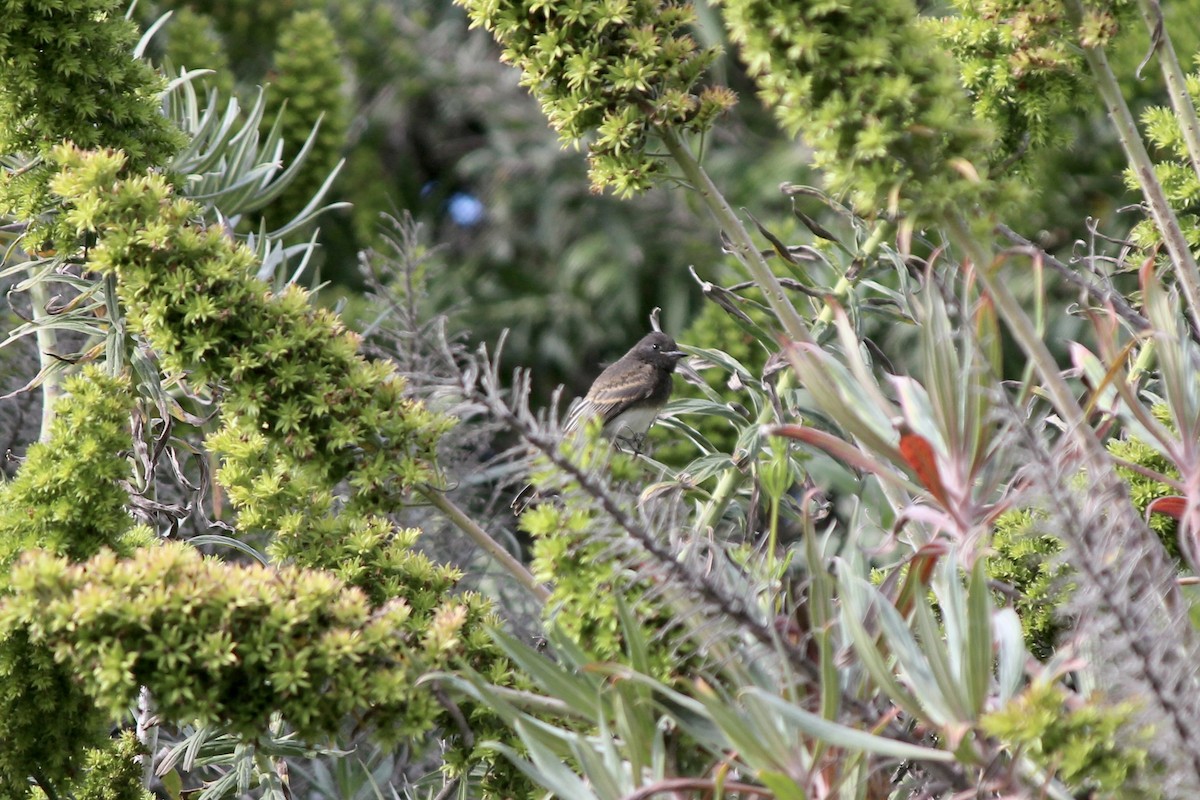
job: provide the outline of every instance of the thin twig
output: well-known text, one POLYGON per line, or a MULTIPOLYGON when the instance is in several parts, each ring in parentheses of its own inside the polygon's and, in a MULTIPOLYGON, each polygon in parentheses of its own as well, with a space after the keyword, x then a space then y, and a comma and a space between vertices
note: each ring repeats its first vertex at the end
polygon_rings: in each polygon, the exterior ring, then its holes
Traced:
POLYGON ((455 776, 450 779, 434 798, 433 800, 446 800, 457 790, 461 780, 461 776, 455 776))
POLYGON ((1113 455, 1111 456, 1114 463, 1121 467, 1137 473, 1153 481, 1169 486, 1180 494, 1184 494, 1186 490, 1180 480, 1172 478, 1135 462, 1113 455))
MULTIPOLYGON (((1144 198, 1167 249, 1182 291, 1187 300, 1190 319, 1193 327, 1200 328, 1200 270, 1175 213, 1169 202, 1119 84, 1102 47, 1085 45, 1081 43, 1080 47, 1095 79, 1096 88, 1105 105, 1130 167, 1137 179, 1144 198)), ((1074 22, 1082 20, 1085 13, 1081 0, 1065 0, 1065 5, 1074 22)))
POLYGON ((468 751, 474 747, 475 737, 461 709, 444 691, 438 682, 434 682, 431 686, 431 690, 434 697, 443 708, 448 713, 458 729, 461 737, 463 748, 468 751))
MULTIPOLYGON (((1069 265, 1038 247, 1031 241, 1005 225, 999 223, 995 230, 1010 241, 1033 253, 1071 285, 1084 291, 1095 302, 1111 306, 1116 313, 1138 332, 1147 330, 1151 327, 1150 323, 1142 314, 1132 307, 1120 293, 1112 289, 1095 284, 1069 265)), ((1193 329, 1192 334, 1200 342, 1200 331, 1193 329)))
POLYGON ((63 374, 49 370, 58 347, 57 331, 52 327, 52 320, 46 309, 49 302, 49 297, 44 279, 35 281, 29 289, 33 318, 37 325, 35 334, 41 370, 40 374, 44 375, 42 383, 42 411, 39 441, 46 442, 50 436, 50 431, 56 412, 55 406, 62 391, 63 374))
POLYGON ((777 278, 761 254, 748 231, 676 131, 665 127, 659 132, 668 151, 709 210, 719 227, 729 238, 737 257, 761 288, 770 306, 789 337, 797 342, 812 342, 811 333, 785 293, 777 278))

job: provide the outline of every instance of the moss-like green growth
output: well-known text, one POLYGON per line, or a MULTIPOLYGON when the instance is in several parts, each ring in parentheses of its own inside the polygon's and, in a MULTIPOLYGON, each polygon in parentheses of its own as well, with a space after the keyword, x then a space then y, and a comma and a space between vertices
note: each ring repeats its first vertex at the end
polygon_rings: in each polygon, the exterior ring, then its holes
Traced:
MULTIPOLYGON (((1200 178, 1191 164, 1178 117, 1170 106, 1151 106, 1142 113, 1142 123, 1148 143, 1153 147, 1156 155, 1155 174, 1178 217, 1186 239, 1193 250, 1200 250, 1200 178)), ((1162 241, 1160 232, 1152 219, 1146 218, 1133 228, 1131 238, 1148 249, 1157 247, 1162 241)), ((1195 103, 1200 96, 1200 71, 1188 75, 1186 81, 1187 90, 1195 103)), ((1127 168, 1124 176, 1127 187, 1137 190, 1141 185, 1132 168, 1127 168)))
POLYGON ((22 798, 30 776, 54 787, 75 771, 88 747, 101 745, 106 732, 104 716, 98 713, 94 703, 78 684, 70 668, 56 661, 51 650, 43 644, 32 642, 23 626, 8 616, 7 612, 0 612, 0 744, 0 798, 22 798), (70 720, 70 724, 51 724, 56 720, 70 720))
POLYGON ((257 278, 255 255, 216 227, 204 228, 196 205, 177 196, 159 174, 128 175, 123 154, 62 148, 54 154, 62 169, 53 183, 72 229, 99 239, 87 254, 91 270, 115 275, 129 330, 151 342, 169 376, 218 395, 221 425, 204 443, 221 461, 218 476, 236 510, 239 530, 268 534, 272 559, 291 565, 275 573, 206 562, 180 552, 147 550, 127 562, 101 556, 79 571, 43 558, 24 567, 27 595, 59 596, 63 609, 95 601, 100 608, 92 634, 48 617, 42 634, 63 658, 94 671, 87 684, 111 710, 141 681, 155 692, 161 712, 222 719, 248 734, 278 707, 295 727, 311 735, 334 732, 334 717, 370 707, 369 721, 387 741, 441 727, 447 736, 446 769, 460 774, 487 765, 485 784, 509 785, 513 775, 480 745, 501 728, 488 709, 465 704, 481 744, 467 752, 449 715, 417 681, 418 675, 464 661, 502 686, 512 681, 509 665, 486 632, 495 622, 489 602, 472 593, 453 594, 459 574, 412 549, 417 530, 397 530, 387 517, 417 486, 437 483, 436 446, 453 421, 404 396, 404 383, 391 364, 367 361, 358 351, 359 341, 333 313, 311 307, 305 292, 293 286, 276 296, 257 278), (292 651, 312 639, 313 652, 282 659, 274 639, 290 641, 292 651), (176 666, 193 670, 192 684, 166 675, 176 666), (152 606, 171 624, 147 624, 143 612, 152 606), (247 594, 248 617, 236 617, 237 593, 247 594), (303 620, 271 608, 293 605, 305 611, 303 620), (194 661, 176 663, 173 649, 199 654, 194 661), (207 598, 224 596, 231 616, 207 598), (373 667, 365 675, 355 671, 355 658, 373 667))
MULTIPOLYGON (((1139 439, 1131 437, 1126 439, 1112 440, 1107 444, 1110 453, 1124 460, 1160 473, 1171 478, 1179 478, 1178 469, 1158 451, 1139 439)), ((1118 464, 1115 469, 1128 485, 1131 499, 1135 507, 1144 514, 1151 502, 1164 497, 1178 495, 1177 489, 1146 476, 1142 473, 1118 464)), ((1178 520, 1168 514, 1156 514, 1147 516, 1148 526, 1158 535, 1168 553, 1177 561, 1183 563, 1178 536, 1178 520)))
POLYGON ((726 25, 765 102, 788 133, 801 134, 814 151, 814 163, 824 171, 831 192, 846 196, 860 212, 915 215, 920 221, 998 201, 1001 187, 986 178, 986 167, 992 144, 988 128, 972 118, 968 100, 957 80, 953 65, 927 26, 919 24, 915 5, 909 0, 832 3, 809 0, 722 0, 726 25))
MULTIPOLYGON (((596 661, 623 661, 627 652, 619 605, 623 601, 643 628, 645 641, 654 643, 647 653, 651 674, 665 681, 687 669, 686 656, 694 648, 677 633, 662 634, 671 627, 672 612, 645 596, 653 587, 636 575, 627 562, 623 550, 595 534, 603 514, 595 499, 583 492, 578 483, 549 468, 531 475, 535 487, 549 498, 521 513, 520 527, 533 537, 532 570, 538 581, 551 588, 551 596, 545 607, 548 623, 562 631, 596 661)), ((588 470, 604 469, 611 476, 614 486, 636 479, 643 472, 633 457, 612 447, 595 426, 588 436, 568 437, 561 446, 567 455, 588 470)))
MULTIPOLYGON (((164 84, 147 63, 131 57, 139 35, 135 24, 123 18, 124 0, 13 0, 4 4, 0 19, 0 59, 5 77, 0 82, 0 153, 45 157, 63 140, 71 140, 83 147, 121 148, 137 170, 164 163, 182 144, 182 134, 160 113, 158 95, 164 84)), ((0 169, 0 214, 10 214, 20 219, 36 219, 46 203, 46 183, 54 167, 45 162, 16 176, 0 169)))
POLYGON ((1128 2, 1109 3, 1089 9, 1081 29, 1074 29, 1060 0, 994 0, 983 3, 953 0, 957 15, 931 21, 930 28, 949 48, 959 65, 961 78, 972 99, 976 115, 995 124, 999 141, 992 161, 1008 159, 1044 146, 1067 143, 1071 128, 1063 122, 1067 112, 1087 108, 1094 104, 1087 67, 1076 43, 1082 35, 1093 44, 1105 44, 1119 28, 1119 12, 1132 8, 1128 2))
POLYGON ((101 747, 90 750, 84 760, 83 775, 74 781, 69 793, 73 800, 153 800, 154 796, 142 786, 142 766, 136 759, 144 753, 133 731, 125 731, 101 747))
POLYGON ((56 659, 68 665, 100 707, 117 719, 135 699, 139 686, 149 687, 164 718, 219 723, 251 738, 267 726, 271 714, 278 711, 301 736, 312 742, 335 734, 349 714, 368 710, 378 737, 391 742, 426 730, 442 710, 433 697, 415 685, 422 674, 446 667, 466 649, 462 631, 477 628, 487 615, 480 605, 446 601, 430 614, 415 618, 407 603, 397 600, 375 608, 364 594, 322 571, 229 564, 203 557, 187 544, 169 543, 140 550, 133 558, 121 559, 106 551, 79 565, 45 553, 25 557, 12 572, 13 595, 5 602, 5 616, 29 629, 32 640, 52 646, 56 659))
POLYGON ((666 167, 647 150, 658 128, 701 133, 711 127, 716 117, 734 103, 733 93, 721 88, 696 89, 697 83, 718 52, 716 48, 700 48, 685 29, 696 20, 693 4, 679 0, 624 0, 620 2, 581 2, 577 0, 454 0, 467 9, 473 24, 489 30, 504 49, 503 58, 522 69, 522 84, 533 92, 552 126, 565 142, 577 144, 587 137, 592 185, 597 191, 610 187, 623 196, 645 191, 666 167))
POLYGON ((363 514, 389 511, 408 488, 435 480, 436 442, 452 422, 403 395, 404 383, 389 363, 367 361, 358 352, 359 339, 331 312, 312 307, 304 290, 292 286, 277 296, 252 275, 257 264, 253 252, 229 239, 221 228, 199 226, 199 208, 176 195, 159 175, 121 176, 125 161, 119 152, 87 153, 64 147, 57 155, 63 168, 53 185, 68 207, 65 217, 76 230, 98 232, 101 241, 90 253, 90 268, 115 275, 130 330, 144 336, 155 349, 168 376, 184 379, 196 387, 221 386, 222 429, 209 444, 224 459, 223 476, 232 495, 242 502, 245 528, 273 527, 294 501, 307 506, 308 480, 330 489, 345 480, 353 492, 343 512, 363 514), (269 470, 263 472, 262 449, 267 447, 269 470))
POLYGON ((1035 657, 1044 662, 1053 654, 1059 634, 1069 627, 1069 621, 1061 616, 1063 608, 1074 587, 1068 580, 1070 569, 1061 556, 1065 546, 1061 540, 1043 529, 1038 515, 1029 511, 1011 511, 1000 516, 995 523, 992 543, 993 553, 986 564, 989 577, 1010 587, 1016 594, 997 593, 996 598, 1001 604, 1010 603, 1020 619, 1026 645, 1035 657))
POLYGON ((66 394, 57 406, 48 441, 31 445, 21 470, 12 482, 0 488, 0 567, 8 567, 20 552, 37 546, 76 560, 87 558, 105 547, 121 547, 123 536, 134 524, 127 510, 128 496, 119 481, 129 477, 129 466, 122 453, 131 447, 129 421, 132 399, 126 384, 94 368, 68 380, 63 387, 66 394))
MULTIPOLYGON (((133 403, 126 384, 93 368, 65 382, 48 442, 32 445, 16 478, 0 487, 0 602, 12 594, 10 569, 22 552, 34 548, 76 560, 84 559, 104 548, 130 552, 132 519, 126 510, 127 495, 120 483, 130 472, 124 453, 132 446, 128 415, 133 403)), ((48 648, 31 640, 27 624, 6 610, 0 611, 0 797, 23 797, 29 776, 55 786, 77 767, 85 748, 100 745, 106 733, 103 720, 67 665, 57 662, 48 648), (58 720, 69 720, 69 724, 49 724, 58 720)))
MULTIPOLYGON (((1118 463, 1114 466, 1119 476, 1127 483, 1131 500, 1136 508, 1146 517, 1148 525, 1158 536, 1169 554, 1180 564, 1184 563, 1178 535, 1178 520, 1167 514, 1156 513, 1147 515, 1147 510, 1153 501, 1180 493, 1174 487, 1152 478, 1141 472, 1118 463)), ((1158 450, 1133 435, 1109 440, 1106 445, 1110 453, 1123 461, 1176 480, 1180 478, 1178 467, 1158 450)), ((1170 410, 1164 403, 1151 408, 1152 415, 1174 433, 1175 427, 1171 420, 1170 410)))
POLYGON ((275 42, 282 25, 297 12, 308 11, 321 5, 315 0, 205 0, 201 3, 194 0, 159 0, 159 7, 164 9, 199 8, 213 20, 226 44, 231 61, 238 65, 249 65, 261 73, 270 55, 270 43, 275 42))
POLYGON ((1149 761, 1147 751, 1138 745, 1137 738, 1128 736, 1128 729, 1134 710, 1129 704, 1107 705, 1102 698, 1094 697, 1085 702, 1070 703, 1065 692, 1052 684, 1037 681, 1003 708, 985 715, 981 721, 982 729, 1053 773, 1071 789, 1090 797, 1094 791, 1105 797, 1134 799, 1147 797, 1144 789, 1135 783, 1136 776, 1147 768, 1149 761))
POLYGON ((162 57, 177 70, 182 68, 213 70, 212 74, 205 75, 196 79, 197 88, 211 87, 216 90, 220 97, 227 99, 232 96, 234 88, 233 76, 227 53, 210 17, 189 8, 180 8, 174 11, 164 30, 165 38, 165 49, 162 57))

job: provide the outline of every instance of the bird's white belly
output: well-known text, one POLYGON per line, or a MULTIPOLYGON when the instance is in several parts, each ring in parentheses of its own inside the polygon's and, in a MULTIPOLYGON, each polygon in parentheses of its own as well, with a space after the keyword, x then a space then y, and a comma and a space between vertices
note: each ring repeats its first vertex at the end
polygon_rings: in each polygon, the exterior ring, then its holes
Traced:
POLYGON ((636 408, 625 411, 606 424, 604 428, 605 435, 613 439, 624 439, 642 436, 653 423, 658 413, 658 409, 648 408, 636 408))

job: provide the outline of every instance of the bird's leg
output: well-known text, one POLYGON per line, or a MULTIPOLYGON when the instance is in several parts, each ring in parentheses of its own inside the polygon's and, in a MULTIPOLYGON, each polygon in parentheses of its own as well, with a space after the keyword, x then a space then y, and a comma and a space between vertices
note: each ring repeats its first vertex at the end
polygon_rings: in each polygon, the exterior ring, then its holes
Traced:
POLYGON ((645 434, 636 434, 629 431, 627 435, 618 435, 613 437, 610 442, 612 447, 623 452, 628 452, 636 457, 641 455, 646 436, 645 434))

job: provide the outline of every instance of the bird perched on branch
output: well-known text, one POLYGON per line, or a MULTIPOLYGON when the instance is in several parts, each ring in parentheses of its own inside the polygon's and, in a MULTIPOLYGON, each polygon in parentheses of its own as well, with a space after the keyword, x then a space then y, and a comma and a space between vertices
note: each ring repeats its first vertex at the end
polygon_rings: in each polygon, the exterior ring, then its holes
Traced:
POLYGON ((609 366, 596 378, 585 397, 570 410, 564 428, 567 433, 578 429, 597 417, 602 420, 604 436, 620 442, 639 441, 643 437, 669 398, 672 390, 672 375, 679 360, 685 356, 669 335, 654 331, 644 337, 620 359, 609 366))
MULTIPOLYGON (((631 444, 638 449, 646 433, 669 398, 673 387, 672 376, 679 360, 685 356, 669 335, 656 331, 645 336, 617 361, 606 368, 594 381, 586 395, 570 408, 564 427, 565 434, 581 429, 594 419, 601 419, 603 436, 619 444, 631 444)), ((532 487, 526 486, 512 502, 513 511, 520 514, 533 498, 532 487)))

